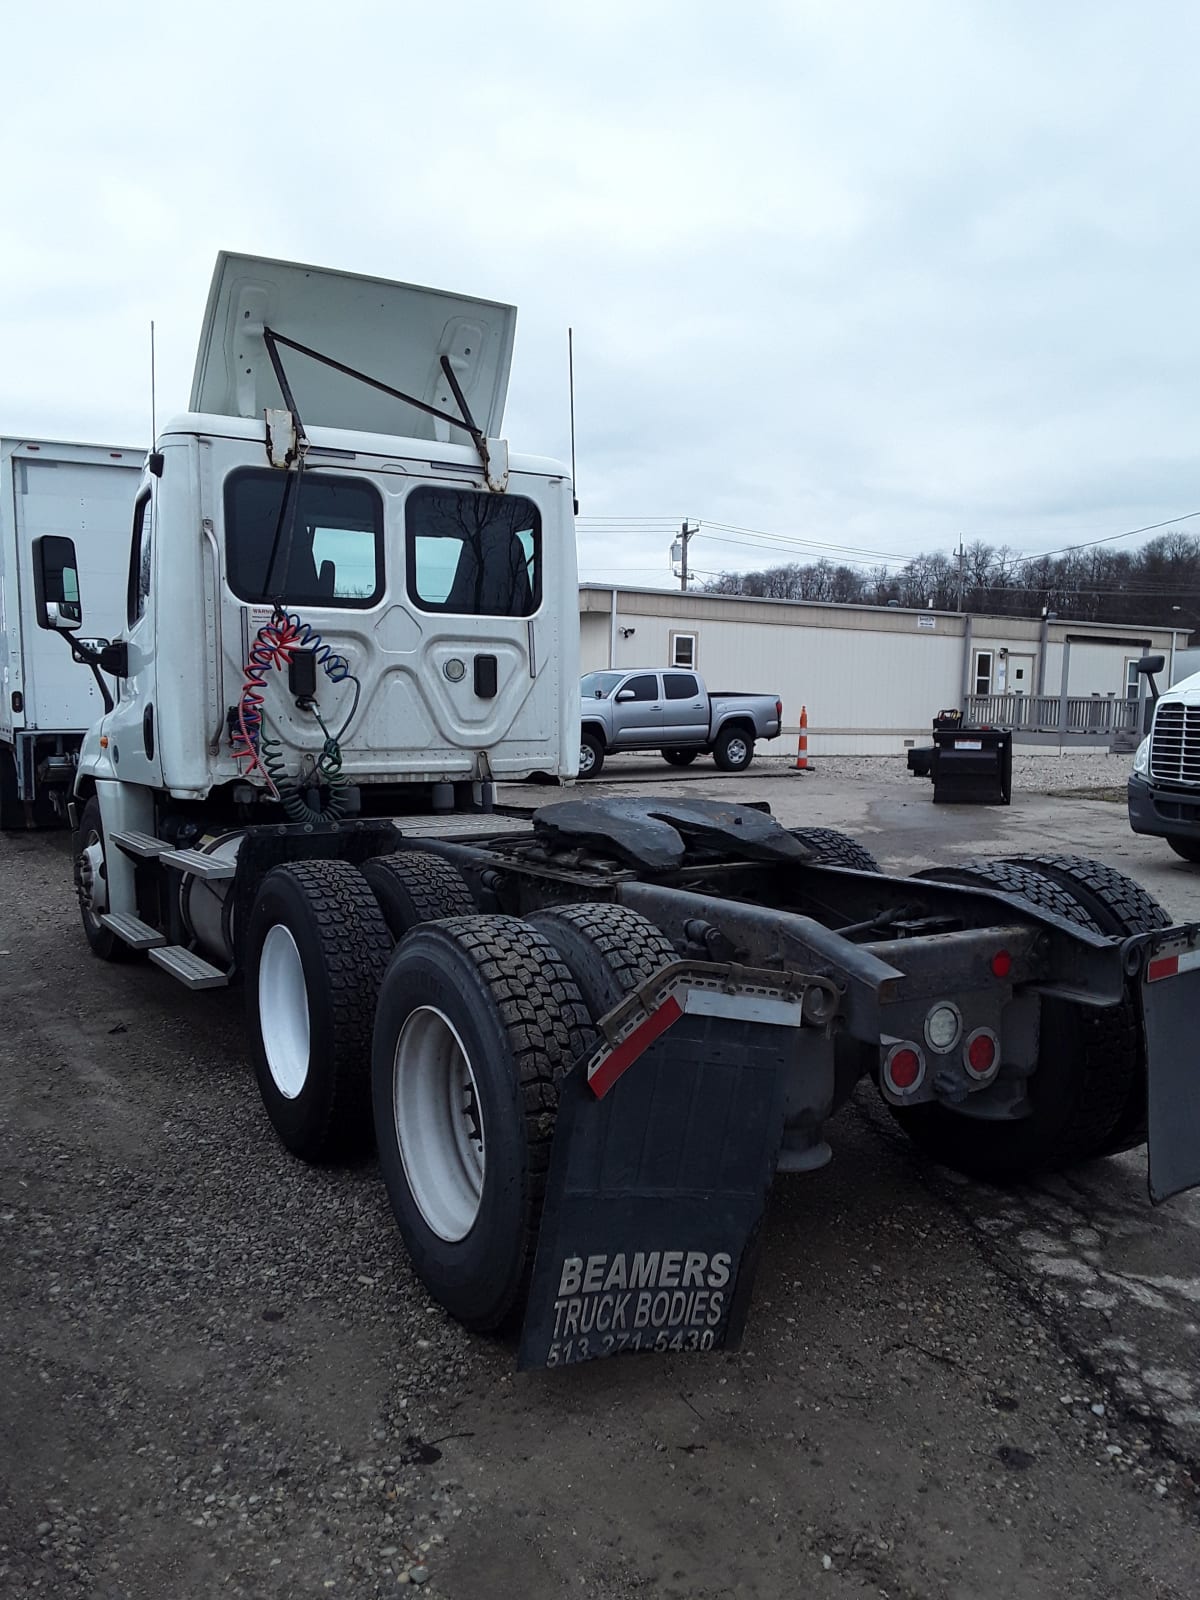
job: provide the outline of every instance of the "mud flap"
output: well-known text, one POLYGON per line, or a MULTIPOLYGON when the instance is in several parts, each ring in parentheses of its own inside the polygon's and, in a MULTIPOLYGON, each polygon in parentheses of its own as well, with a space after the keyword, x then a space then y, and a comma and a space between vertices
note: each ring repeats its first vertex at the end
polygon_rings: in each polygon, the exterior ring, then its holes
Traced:
POLYGON ((712 1014, 715 1009, 739 1009, 736 996, 672 993, 617 1046, 576 1064, 563 1083, 535 1266, 519 1354, 521 1369, 563 1365, 631 1351, 703 1351, 739 1345, 755 1271, 759 1230, 781 1143, 786 1072, 799 1046, 800 1003, 795 999, 751 1002, 739 1016, 712 1014))
POLYGON ((1194 935, 1171 941, 1157 941, 1148 951, 1140 989, 1146 1048, 1148 1099, 1148 1163, 1150 1199, 1156 1204, 1200 1184, 1200 955, 1194 935))

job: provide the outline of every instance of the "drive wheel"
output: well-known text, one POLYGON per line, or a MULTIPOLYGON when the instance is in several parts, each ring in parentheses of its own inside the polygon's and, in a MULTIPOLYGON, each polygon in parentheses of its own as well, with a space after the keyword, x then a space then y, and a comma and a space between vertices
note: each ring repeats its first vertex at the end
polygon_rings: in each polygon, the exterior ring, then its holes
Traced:
POLYGON ((102 923, 101 916, 108 909, 107 850, 99 800, 93 795, 85 804, 74 840, 74 877, 84 932, 93 953, 101 960, 118 963, 134 961, 140 954, 102 923))
MULTIPOLYGON (((1056 1170, 1113 1153, 1134 1104, 1145 1107, 1144 1066, 1140 1052, 1140 1030, 1134 1001, 1128 997, 1116 1006, 1099 1009, 1048 998, 1042 1000, 1038 1065, 1029 1080, 1030 1115, 1018 1119, 984 1120, 935 1103, 908 1107, 888 1106, 897 1122, 921 1149, 943 1164, 972 1176, 999 1183, 1020 1181, 1041 1171, 1056 1170)), ((1047 873, 1036 859, 971 863, 962 867, 931 869, 917 876, 999 890, 1096 932, 1105 932, 1090 904, 1067 883, 1047 873)))
POLYGON ((729 772, 741 772, 751 764, 754 752, 754 737, 744 726, 736 725, 723 728, 717 737, 714 748, 714 761, 721 770, 729 772))
POLYGON ((418 926, 397 945, 380 993, 372 1050, 373 1105, 380 1162, 391 1204, 417 1275, 433 1297, 461 1322, 478 1331, 495 1331, 514 1321, 523 1309, 532 1268, 562 1076, 594 1039, 579 991, 560 955, 539 931, 512 917, 476 915, 418 926))
POLYGON ((626 907, 605 903, 576 905, 537 913, 528 920, 552 942, 570 970, 593 1020, 597 1021, 624 998, 666 966, 680 958, 667 936, 643 915, 626 907))
POLYGON ((393 939, 397 941, 415 926, 449 917, 475 914, 477 908, 464 878, 450 862, 432 852, 403 851, 366 860, 359 869, 371 888, 393 939))
POLYGON ((852 837, 838 830, 822 828, 798 828, 788 830, 794 838, 814 851, 813 863, 840 866, 873 873, 881 873, 882 869, 874 855, 863 845, 852 837))
POLYGON ((266 1111, 283 1145, 307 1162, 322 1162, 359 1154, 370 1146, 369 1055, 374 1006, 392 942, 372 891, 356 867, 339 860, 311 860, 274 868, 263 880, 249 921, 245 957, 247 1008, 255 1073, 266 1111))
POLYGON ((661 751, 664 760, 669 764, 675 767, 686 767, 695 761, 699 753, 698 749, 690 748, 672 748, 661 751))

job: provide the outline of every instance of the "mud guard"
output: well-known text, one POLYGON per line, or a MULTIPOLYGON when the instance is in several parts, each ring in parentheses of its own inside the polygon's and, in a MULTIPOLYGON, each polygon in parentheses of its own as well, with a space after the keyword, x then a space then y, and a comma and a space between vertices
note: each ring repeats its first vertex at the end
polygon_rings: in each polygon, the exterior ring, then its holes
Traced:
POLYGON ((783 1135, 786 1075, 795 1061, 804 1004, 798 995, 753 996, 680 982, 670 986, 588 1061, 578 1061, 563 1082, 536 1258, 518 1358, 520 1369, 558 1366, 633 1351, 706 1351, 740 1344, 757 1261, 759 1231, 783 1135))
POLYGON ((1148 1106, 1148 1182, 1151 1201, 1157 1204, 1200 1183, 1200 929, 1173 930, 1136 941, 1144 960, 1140 993, 1146 1050, 1148 1106))

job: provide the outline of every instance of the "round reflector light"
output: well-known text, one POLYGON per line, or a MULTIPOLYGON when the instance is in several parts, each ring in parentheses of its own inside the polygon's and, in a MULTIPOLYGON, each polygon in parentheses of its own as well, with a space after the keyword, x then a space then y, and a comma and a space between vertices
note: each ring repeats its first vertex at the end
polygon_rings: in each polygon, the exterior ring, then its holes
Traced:
POLYGON ((959 1040, 962 1028, 961 1016, 956 1006, 948 1002, 943 1002, 932 1007, 925 1020, 924 1028, 925 1038, 931 1049, 943 1054, 952 1050, 959 1040))
POLYGON ((892 1046, 884 1060, 884 1079, 887 1088, 897 1095, 909 1094, 922 1083, 925 1073, 925 1057, 917 1045, 909 1043, 899 1043, 892 1046))
POLYGON ((999 979, 1006 979, 1012 971, 1013 961, 1011 954, 1007 950, 1001 949, 994 954, 990 963, 992 974, 999 979))
POLYGON ((966 1042, 964 1053, 965 1064, 969 1073, 977 1079, 985 1078, 991 1074, 998 1064, 999 1056, 999 1045, 995 1035, 990 1029, 978 1029, 971 1034, 966 1042))

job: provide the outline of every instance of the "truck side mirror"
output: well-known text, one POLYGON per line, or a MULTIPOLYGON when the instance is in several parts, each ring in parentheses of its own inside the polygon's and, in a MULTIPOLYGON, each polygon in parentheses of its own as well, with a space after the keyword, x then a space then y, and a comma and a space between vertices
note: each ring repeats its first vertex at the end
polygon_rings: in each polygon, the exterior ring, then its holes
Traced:
POLYGON ((626 703, 634 701, 636 697, 633 689, 622 689, 617 694, 615 698, 617 703, 626 703))
POLYGON ((1165 658, 1162 654, 1146 656, 1139 659, 1135 664, 1137 672, 1146 676, 1149 686, 1151 702, 1156 703, 1159 697, 1159 693, 1155 678, 1155 674, 1162 671, 1165 665, 1165 658))
POLYGON ((48 630, 69 632, 76 630, 83 624, 76 555, 73 540, 65 536, 43 535, 32 541, 34 576, 35 614, 38 625, 48 630))

